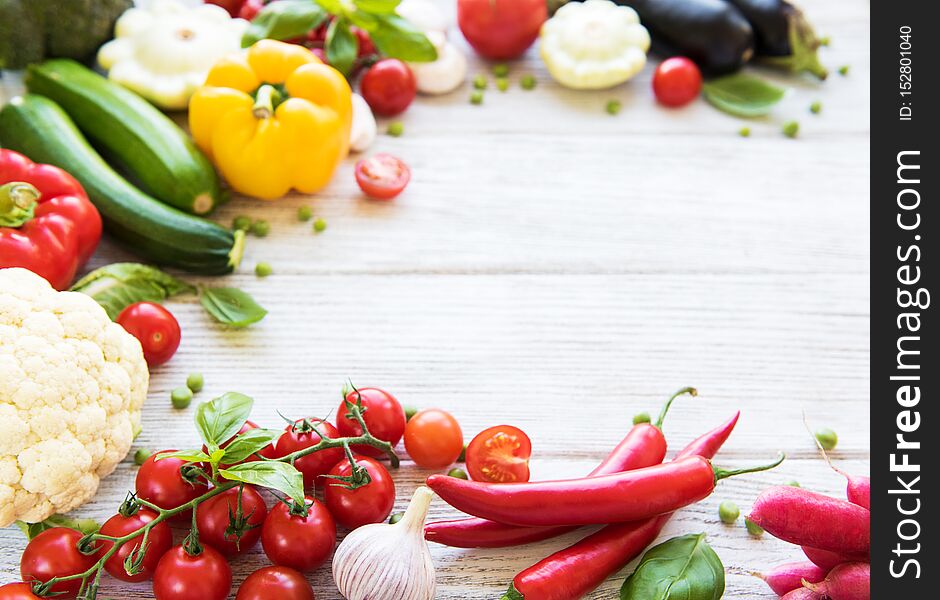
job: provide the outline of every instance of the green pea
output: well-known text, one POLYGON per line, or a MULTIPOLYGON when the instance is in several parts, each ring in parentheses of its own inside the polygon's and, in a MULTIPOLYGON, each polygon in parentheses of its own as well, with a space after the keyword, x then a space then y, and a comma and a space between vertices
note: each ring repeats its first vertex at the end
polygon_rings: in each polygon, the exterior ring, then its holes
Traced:
POLYGON ((151 450, 142 448, 140 448, 135 451, 134 458, 135 464, 141 465, 153 454, 151 450))
POLYGON ((477 90, 486 90, 488 83, 487 78, 483 75, 477 75, 473 80, 473 87, 477 90))
POLYGON ((835 449, 838 443, 838 437, 835 431, 829 428, 819 428, 815 433, 815 437, 824 450, 829 451, 835 449))
POLYGON ((507 92, 510 86, 508 78, 501 77, 503 78, 497 78, 495 83, 497 89, 501 92, 507 92))
POLYGON ((405 514, 404 512, 399 512, 392 514, 389 519, 389 524, 393 525, 401 521, 405 514))
POLYGON ((799 482, 794 480, 792 480, 784 484, 787 486, 800 488, 801 486, 799 482))
POLYGON ((521 87, 525 90, 534 90, 537 84, 536 78, 532 75, 526 75, 521 78, 520 83, 521 87))
POLYGON ((194 393, 198 393, 203 389, 204 385, 204 376, 200 373, 192 373, 187 377, 186 382, 186 387, 194 393))
POLYGON ((256 276, 261 277, 266 277, 272 274, 273 270, 271 265, 266 262, 260 262, 256 264, 255 269, 256 276))
POLYGON ((799 123, 796 121, 789 121, 783 125, 782 131, 784 135, 790 138, 796 138, 799 132, 799 123))
POLYGON ((467 446, 465 443, 457 460, 458 463, 465 463, 466 461, 466 456, 467 446))
POLYGON ((448 477, 452 477, 465 480, 469 480, 467 473, 462 469, 458 468, 454 468, 447 472, 448 477))
POLYGON ((818 114, 821 112, 822 108, 822 103, 818 101, 814 101, 810 106, 810 112, 814 114, 818 114))
POLYGON ((748 532, 751 536, 758 537, 762 536, 765 530, 755 523, 750 520, 749 518, 745 517, 745 526, 748 532))
POLYGON ((403 407, 404 413, 406 418, 406 422, 411 420, 411 418, 419 411, 416 407, 408 405, 403 407))
POLYGON ((508 75, 509 71, 509 66, 503 63, 499 63, 492 67, 492 71, 493 75, 497 77, 504 78, 508 75))
POLYGON ((240 215, 233 218, 232 229, 237 230, 246 231, 250 229, 252 225, 252 220, 250 216, 244 215, 240 215))
POLYGON ((270 224, 265 220, 259 219, 252 224, 250 229, 251 233, 258 237, 265 237, 269 234, 270 230, 270 224))
POLYGON ((606 112, 611 115, 616 115, 621 111, 622 105, 619 100, 609 100, 606 105, 606 112))
POLYGON ((651 417, 648 412, 644 411, 637 414, 633 417, 633 424, 636 425, 644 423, 651 423, 651 417))
POLYGON ((308 221, 312 218, 313 212, 310 206, 303 205, 298 208, 297 217, 299 221, 308 221))
POLYGON ((748 127, 743 127, 739 129, 738 134, 742 137, 750 137, 751 133, 751 129, 748 127))
POLYGON ((845 76, 847 76, 850 68, 849 65, 844 65, 840 67, 839 67, 838 71, 840 75, 845 76))
POLYGON ((387 131, 388 135, 395 137, 400 137, 404 132, 404 124, 400 121, 394 121, 388 124, 387 131))
POLYGON ((471 104, 477 105, 481 105, 483 102, 484 96, 482 92, 477 90, 471 93, 470 100, 471 104))
POLYGON ((823 36, 819 41, 820 46, 827 47, 831 45, 831 37, 827 35, 828 36, 823 36))
POLYGON ((740 509, 734 502, 728 501, 722 501, 719 506, 719 517, 722 522, 728 524, 734 524, 740 515, 740 509))
POLYGON ((317 233, 323 232, 327 227, 327 222, 322 218, 317 218, 313 224, 313 230, 317 233))
POLYGON ((187 408, 190 404, 193 398, 193 392, 187 387, 178 387, 171 391, 171 401, 174 408, 181 409, 187 408))

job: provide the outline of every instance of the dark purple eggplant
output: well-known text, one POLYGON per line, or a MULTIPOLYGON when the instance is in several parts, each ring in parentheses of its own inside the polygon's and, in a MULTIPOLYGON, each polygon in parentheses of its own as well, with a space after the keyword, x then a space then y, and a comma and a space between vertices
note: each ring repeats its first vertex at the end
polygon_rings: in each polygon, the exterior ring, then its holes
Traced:
POLYGON ((817 53, 820 43, 812 27, 801 10, 786 0, 726 0, 731 4, 738 8, 750 23, 755 33, 756 45, 756 56, 763 61, 796 72, 807 71, 821 79, 826 79, 827 71, 818 58, 817 53))
POLYGON ((630 7, 637 11, 641 22, 648 30, 651 35, 653 50, 658 54, 665 56, 681 55, 690 58, 708 75, 720 75, 737 71, 752 58, 755 50, 755 35, 749 22, 738 9, 724 0, 613 0, 616 4, 630 7))

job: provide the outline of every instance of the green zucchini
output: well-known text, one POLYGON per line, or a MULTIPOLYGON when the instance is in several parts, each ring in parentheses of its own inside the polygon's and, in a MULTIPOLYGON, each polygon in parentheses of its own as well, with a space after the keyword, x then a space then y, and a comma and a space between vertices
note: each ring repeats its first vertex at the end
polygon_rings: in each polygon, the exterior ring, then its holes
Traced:
POLYGON ((244 245, 244 232, 233 232, 207 220, 170 207, 143 193, 114 171, 89 144, 66 113, 50 99, 33 93, 12 99, 0 111, 0 146, 20 152, 37 162, 56 165, 74 176, 84 187, 90 198, 101 214, 107 231, 125 244, 135 253, 155 263, 174 267, 201 274, 222 274, 230 272, 240 263, 244 245))
POLYGON ((55 59, 30 66, 25 77, 25 83, 29 92, 45 96, 59 104, 94 145, 154 197, 181 210, 195 214, 207 214, 219 203, 221 193, 218 177, 212 165, 191 140, 170 118, 138 95, 110 81, 77 62, 69 59, 55 59))

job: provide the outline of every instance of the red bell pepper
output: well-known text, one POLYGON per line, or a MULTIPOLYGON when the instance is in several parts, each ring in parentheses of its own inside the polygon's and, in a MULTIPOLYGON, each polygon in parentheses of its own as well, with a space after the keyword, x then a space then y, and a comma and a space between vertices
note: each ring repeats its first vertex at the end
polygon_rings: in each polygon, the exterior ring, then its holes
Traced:
POLYGON ((67 289, 78 271, 90 257, 98 245, 102 230, 102 220, 97 210, 89 200, 82 186, 69 174, 56 166, 34 163, 20 153, 0 148, 0 267, 24 267, 47 279, 58 290, 67 289))

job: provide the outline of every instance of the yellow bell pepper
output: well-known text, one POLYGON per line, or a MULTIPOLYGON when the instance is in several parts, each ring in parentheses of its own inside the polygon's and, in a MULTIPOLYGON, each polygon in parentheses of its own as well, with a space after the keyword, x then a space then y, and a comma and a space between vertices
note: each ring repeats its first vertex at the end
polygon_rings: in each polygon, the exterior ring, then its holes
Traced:
POLYGON ((275 199, 288 193, 292 188, 304 193, 313 193, 327 184, 339 163, 348 154, 352 112, 351 90, 344 76, 333 68, 323 63, 304 47, 272 40, 261 40, 242 53, 224 58, 215 64, 208 74, 205 84, 194 93, 189 105, 189 125, 196 144, 211 159, 234 191, 264 199, 275 199))

